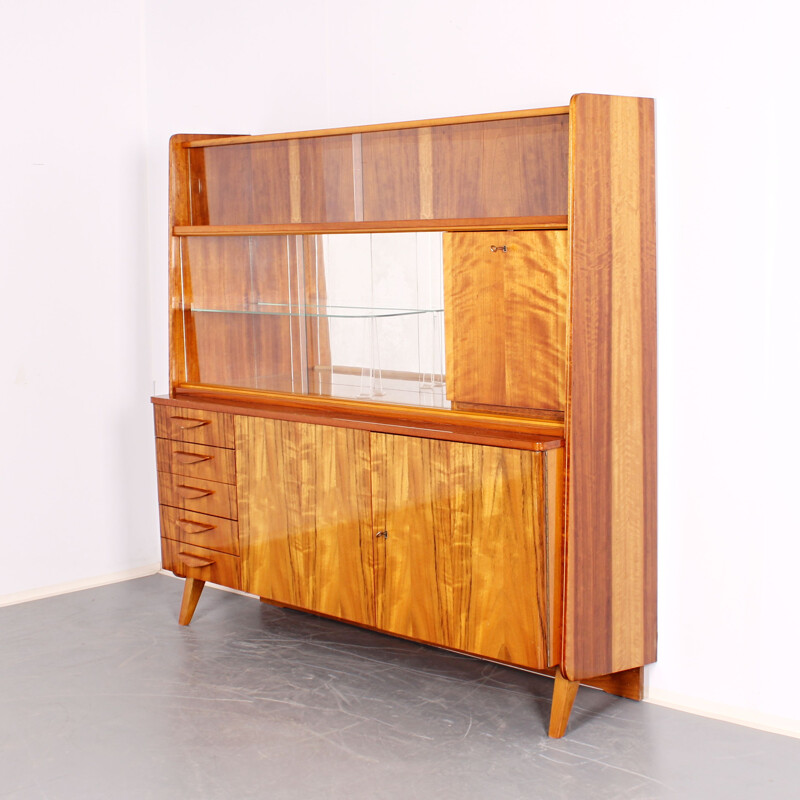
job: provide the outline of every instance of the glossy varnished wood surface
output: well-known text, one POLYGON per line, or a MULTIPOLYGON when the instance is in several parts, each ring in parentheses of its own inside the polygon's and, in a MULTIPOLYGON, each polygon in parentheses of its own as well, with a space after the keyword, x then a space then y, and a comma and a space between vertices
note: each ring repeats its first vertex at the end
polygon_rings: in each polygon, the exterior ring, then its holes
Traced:
POLYGON ((196 478, 191 478, 164 472, 158 472, 158 490, 160 504, 172 507, 230 519, 237 519, 236 489, 232 485, 196 478))
POLYGON ((233 415, 227 411, 220 411, 187 404, 164 403, 154 402, 154 416, 156 437, 166 439, 189 442, 212 446, 230 448, 234 448, 234 438, 233 415))
POLYGON ((568 241, 566 232, 559 231, 449 233, 444 235, 445 323, 448 372, 448 397, 455 402, 563 411, 565 404, 568 269, 568 241))
POLYGON ((572 260, 570 395, 567 414, 568 523, 564 669, 569 678, 584 678, 632 668, 655 660, 655 499, 656 483, 655 242, 653 102, 645 99, 579 95, 572 103, 572 198, 571 202, 572 260))
POLYGON ((440 217, 532 216, 562 214, 567 209, 568 117, 556 115, 436 127, 432 128, 432 167, 434 180, 433 216, 440 217))
POLYGON ((539 454, 398 436, 371 434, 374 525, 377 531, 386 531, 386 537, 376 537, 377 587, 377 627, 389 632, 528 667, 546 667, 547 581, 543 456, 539 454))
POLYGON ((398 434, 536 451, 553 449, 563 446, 562 425, 558 420, 510 417, 488 414, 471 414, 404 406, 392 406, 356 401, 335 401, 330 399, 261 393, 230 392, 226 398, 224 387, 209 387, 213 390, 204 396, 201 387, 193 387, 193 392, 178 390, 175 398, 155 397, 151 399, 157 409, 157 418, 206 419, 205 414, 235 414, 398 434))
POLYGON ((371 521, 369 459, 369 435, 363 431, 240 416, 236 417, 240 544, 243 558, 245 590, 269 600, 368 625, 374 625, 373 536, 371 521))
POLYGON ((315 130, 257 135, 217 136, 194 137, 196 141, 187 142, 187 147, 209 147, 235 145, 257 142, 298 139, 317 137, 388 131, 479 122, 485 122, 542 116, 566 115, 570 112, 568 107, 561 106, 537 109, 531 109, 419 120, 315 130))
POLYGON ((162 537, 239 556, 238 526, 236 521, 163 505, 160 508, 160 518, 162 537))
POLYGON ((157 462, 159 471, 169 472, 180 475, 233 484, 236 480, 235 462, 233 450, 159 438, 156 440, 157 462))
POLYGON ((228 554, 169 539, 161 538, 163 567, 180 577, 206 581, 236 589, 242 589, 240 561, 238 557, 228 554))
POLYGON ((548 215, 470 218, 466 217, 441 219, 430 216, 418 219, 397 219, 318 223, 303 222, 298 219, 291 224, 250 224, 200 226, 192 225, 177 225, 172 229, 175 236, 197 237, 212 236, 272 236, 335 233, 372 233, 418 231, 464 231, 487 230, 567 230, 568 218, 566 214, 548 215))

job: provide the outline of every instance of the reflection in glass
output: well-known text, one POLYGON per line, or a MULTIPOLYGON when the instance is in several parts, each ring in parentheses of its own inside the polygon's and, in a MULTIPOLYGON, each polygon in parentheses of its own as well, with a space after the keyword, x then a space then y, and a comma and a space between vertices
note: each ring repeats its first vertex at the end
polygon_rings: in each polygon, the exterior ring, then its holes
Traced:
POLYGON ((417 232, 383 234, 331 234, 311 236, 189 237, 182 239, 181 252, 183 300, 182 312, 188 382, 448 408, 445 391, 442 233, 417 232))

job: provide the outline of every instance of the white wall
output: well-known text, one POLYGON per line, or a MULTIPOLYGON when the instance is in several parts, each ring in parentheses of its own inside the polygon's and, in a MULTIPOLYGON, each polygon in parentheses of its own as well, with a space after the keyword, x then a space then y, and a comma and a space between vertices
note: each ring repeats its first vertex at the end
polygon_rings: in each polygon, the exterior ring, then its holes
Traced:
POLYGON ((4 505, 6 572, 0 591, 144 563, 152 555, 156 534, 148 398, 152 378, 166 390, 166 260, 167 138, 174 132, 256 133, 566 104, 574 91, 656 96, 659 206, 660 658, 648 675, 653 698, 800 732, 800 697, 790 684, 800 653, 796 628, 795 569, 800 560, 800 530, 793 502, 800 429, 793 407, 799 386, 800 338, 794 304, 800 293, 800 271, 794 244, 798 207, 797 113, 791 80, 792 25, 778 0, 753 5, 733 2, 563 2, 444 0, 290 2, 145 0, 146 116, 140 110, 136 4, 84 2, 38 14, 31 3, 13 13, 37 28, 4 54, 19 85, 12 88, 15 129, 0 156, 20 196, 4 199, 4 282, 14 303, 6 312, 14 338, 3 396, 10 398, 14 491, 4 505), (40 161, 52 166, 40 174, 32 165, 40 161), (147 296, 145 262, 153 288, 147 296))
POLYGON ((0 391, 3 424, 0 491, 0 594, 7 595, 154 565, 159 559, 154 498, 152 426, 147 401, 152 388, 146 218, 144 113, 141 48, 141 8, 136 4, 81 0, 66 4, 28 0, 18 4, 4 3, 0 31, 0 56, 2 127, 0 135, 0 391))

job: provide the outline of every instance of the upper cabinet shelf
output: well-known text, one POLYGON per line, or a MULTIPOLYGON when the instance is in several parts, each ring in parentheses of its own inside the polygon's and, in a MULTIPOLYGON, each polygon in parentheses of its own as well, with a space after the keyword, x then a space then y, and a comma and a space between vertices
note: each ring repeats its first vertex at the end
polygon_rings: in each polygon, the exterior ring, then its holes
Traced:
POLYGON ((200 227, 259 226, 259 233, 271 233, 265 226, 306 225, 321 233, 338 229, 365 230, 440 229, 535 227, 558 227, 565 224, 567 215, 569 115, 560 113, 426 126, 330 135, 252 141, 254 137, 232 137, 226 145, 207 140, 183 148, 189 187, 188 203, 173 219, 176 235, 196 235, 200 227))
POLYGON ((175 225, 171 233, 176 236, 244 236, 273 235, 292 235, 338 233, 375 233, 441 231, 447 232, 491 230, 549 230, 568 229, 567 214, 559 215, 522 217, 461 218, 453 219, 364 221, 356 222, 267 224, 251 225, 175 225))

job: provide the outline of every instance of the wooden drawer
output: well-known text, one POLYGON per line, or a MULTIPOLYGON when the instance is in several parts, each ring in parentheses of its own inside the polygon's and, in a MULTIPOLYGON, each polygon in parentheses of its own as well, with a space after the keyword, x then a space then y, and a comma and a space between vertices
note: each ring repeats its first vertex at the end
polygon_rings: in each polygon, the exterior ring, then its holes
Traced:
POLYGON ((236 489, 232 485, 195 478, 189 478, 164 472, 158 472, 158 481, 159 499, 161 504, 178 508, 230 519, 237 519, 237 510, 236 489))
POLYGON ((192 442, 226 448, 234 449, 234 431, 233 416, 229 414, 184 408, 174 406, 154 405, 156 437, 160 438, 192 442))
POLYGON ((166 538, 239 556, 238 533, 238 524, 232 520, 206 515, 162 505, 160 509, 161 533, 166 538))
POLYGON ((240 561, 238 557, 212 550, 162 538, 162 561, 164 569, 170 570, 180 577, 197 579, 214 583, 237 589, 241 589, 241 580, 240 561))
POLYGON ((236 482, 235 463, 235 451, 223 448, 159 438, 156 442, 158 470, 184 476, 232 484, 236 482))

